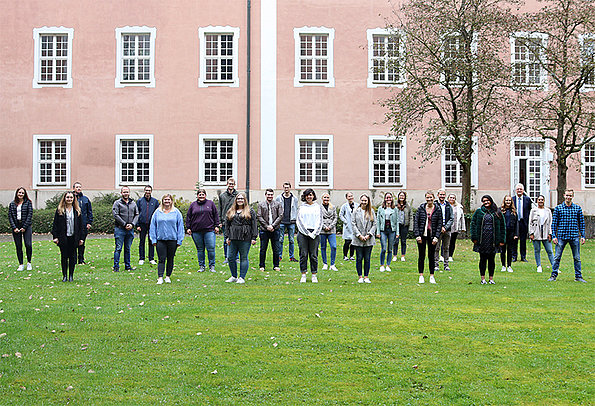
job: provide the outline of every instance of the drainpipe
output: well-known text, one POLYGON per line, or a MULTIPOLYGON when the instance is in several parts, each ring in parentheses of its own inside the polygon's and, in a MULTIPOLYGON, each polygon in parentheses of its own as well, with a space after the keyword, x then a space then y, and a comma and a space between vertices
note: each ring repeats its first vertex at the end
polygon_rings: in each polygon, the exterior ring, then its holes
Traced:
POLYGON ((249 202, 250 200, 250 155, 251 137, 250 139, 251 131, 251 87, 251 0, 247 0, 247 70, 246 87, 247 91, 246 98, 246 168, 246 195, 249 202))

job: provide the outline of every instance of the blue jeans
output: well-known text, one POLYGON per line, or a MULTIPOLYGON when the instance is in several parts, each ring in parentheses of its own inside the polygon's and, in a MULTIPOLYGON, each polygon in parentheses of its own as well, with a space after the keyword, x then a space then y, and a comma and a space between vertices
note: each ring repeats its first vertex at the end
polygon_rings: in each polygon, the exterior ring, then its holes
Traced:
POLYGON ((233 277, 237 278, 237 263, 235 259, 239 253, 240 261, 240 277, 245 279, 249 266, 248 254, 251 245, 251 241, 235 240, 231 240, 228 249, 228 257, 227 257, 231 274, 233 277))
POLYGON ((368 278, 371 262, 371 255, 373 246, 355 246, 356 256, 356 268, 358 276, 362 277, 362 261, 363 263, 363 275, 368 278))
POLYGON ((193 232, 192 235, 193 240, 197 249, 197 256, 200 267, 205 267, 205 253, 204 251, 206 247, 208 257, 209 267, 215 267, 215 255, 216 237, 214 231, 205 231, 203 232, 193 232))
POLYGON ((552 276, 557 277, 561 258, 566 244, 569 244, 571 248, 574 261, 575 278, 581 278, 582 276, 581 270, 580 249, 580 243, 579 238, 575 238, 577 239, 567 240, 559 239, 557 244, 556 251, 554 258, 554 261, 552 265, 552 276))
POLYGON ((114 232, 115 243, 114 260, 114 265, 113 267, 115 271, 119 270, 119 264, 121 251, 124 246, 124 257, 125 269, 131 269, 130 254, 130 250, 134 237, 134 233, 133 229, 129 230, 119 227, 115 227, 114 232))
POLYGON ((542 243, 544 247, 549 259, 550 264, 552 265, 554 261, 551 242, 547 240, 533 240, 534 252, 536 263, 537 266, 541 266, 541 245, 542 243))
POLYGON ((288 242, 289 257, 294 259, 294 237, 296 224, 280 224, 280 229, 279 246, 278 251, 281 258, 283 251, 283 244, 284 240, 285 230, 287 230, 289 244, 288 242))
POLYGON ((336 255, 337 247, 336 238, 336 234, 320 234, 320 247, 322 259, 324 264, 327 264, 326 246, 328 240, 331 250, 330 256, 331 266, 335 264, 336 255))
POLYGON ((383 266, 385 262, 385 255, 386 257, 386 264, 389 266, 392 260, 392 249, 395 244, 395 240, 396 234, 394 231, 389 231, 385 230, 380 232, 381 247, 380 260, 380 265, 383 266))

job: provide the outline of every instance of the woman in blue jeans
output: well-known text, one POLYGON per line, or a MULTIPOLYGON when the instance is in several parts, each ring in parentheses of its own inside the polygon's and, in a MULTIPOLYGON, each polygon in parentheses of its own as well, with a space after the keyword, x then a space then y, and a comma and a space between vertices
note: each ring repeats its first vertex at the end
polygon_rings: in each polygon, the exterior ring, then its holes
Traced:
POLYGON ((250 246, 256 244, 256 239, 258 235, 257 218, 256 213, 250 207, 246 196, 242 193, 238 193, 235 198, 233 203, 228 212, 224 214, 225 224, 224 233, 226 244, 228 244, 228 261, 231 277, 225 281, 229 283, 234 282, 240 284, 244 284, 246 275, 249 267, 248 255, 250 246), (240 260, 240 273, 239 278, 237 272, 237 263, 235 259, 239 254, 240 260))
POLYGON ((326 249, 328 240, 330 247, 330 270, 338 271, 335 265, 337 247, 336 236, 337 212, 334 206, 330 202, 330 196, 327 192, 322 195, 322 228, 320 234, 320 247, 323 264, 322 270, 326 270, 329 269, 327 261, 326 249))
POLYGON ((392 251, 396 237, 398 239, 399 229, 399 221, 398 212, 395 207, 395 203, 392 193, 387 192, 384 197, 384 201, 377 211, 376 226, 377 238, 380 238, 381 243, 380 266, 380 272, 391 271, 390 266, 392 258, 392 251), (386 269, 385 266, 385 257, 386 259, 386 269))
POLYGON ((551 266, 554 260, 551 241, 552 239, 552 213, 550 209, 545 207, 545 197, 541 194, 537 199, 537 208, 533 208, 530 213, 529 220, 529 238, 533 241, 534 251, 538 274, 542 272, 541 259, 541 245, 543 244, 547 254, 551 266))
POLYGON ((218 224, 220 224, 219 217, 216 206, 213 201, 207 199, 206 189, 197 189, 197 200, 192 203, 188 210, 186 219, 187 233, 192 236, 197 250, 197 254, 199 265, 199 272, 205 272, 205 247, 207 251, 210 271, 215 273, 215 241, 216 243, 215 233, 219 231, 218 224))
POLYGON ((360 198, 360 205, 354 211, 352 217, 352 228, 354 237, 351 244, 355 246, 356 254, 356 268, 358 275, 358 283, 371 283, 369 276, 371 261, 371 254, 375 243, 376 225, 375 217, 369 195, 363 194, 360 198))

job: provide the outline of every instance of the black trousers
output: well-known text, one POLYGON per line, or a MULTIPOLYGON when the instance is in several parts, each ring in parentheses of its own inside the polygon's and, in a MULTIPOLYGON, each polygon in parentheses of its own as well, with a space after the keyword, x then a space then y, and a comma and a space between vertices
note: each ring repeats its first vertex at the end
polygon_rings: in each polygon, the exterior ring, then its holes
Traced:
POLYGON ((76 247, 77 255, 78 259, 78 263, 81 264, 85 262, 84 256, 85 248, 85 244, 87 236, 87 230, 86 225, 83 225, 83 232, 81 238, 83 240, 83 244, 76 247))
MULTIPOLYGON (((32 256, 32 228, 33 227, 29 226, 24 233, 14 233, 14 230, 12 233, 15 244, 17 255, 18 260, 20 265, 24 264, 23 263, 23 250, 22 246, 24 242, 26 248, 27 262, 30 263, 32 256)), ((22 228, 22 222, 18 221, 17 225, 19 229, 22 228)))
POLYGON ((493 278, 494 274, 495 266, 495 253, 488 254, 480 253, 480 257, 479 266, 480 274, 481 276, 485 276, 486 268, 486 264, 489 275, 490 278, 493 278))
POLYGON ((450 244, 449 247, 449 257, 453 257, 454 252, 456 247, 456 242, 458 234, 458 232, 454 232, 452 233, 451 234, 450 244))
POLYGON ((60 245, 61 261, 62 275, 66 277, 68 271, 68 275, 72 277, 74 273, 76 262, 77 264, 76 253, 76 247, 75 236, 67 237, 65 243, 60 245))
POLYGON ((159 240, 156 244, 157 252, 159 260, 158 265, 158 277, 163 277, 165 271, 166 276, 171 276, 173 270, 174 264, 174 259, 177 248, 177 240, 159 240))
POLYGON ((141 229, 139 234, 139 260, 145 260, 145 240, 148 239, 149 247, 148 257, 149 261, 154 260, 154 248, 153 243, 148 235, 149 229, 149 224, 145 224, 139 223, 138 226, 141 229))
POLYGON ((310 260, 310 267, 312 275, 317 273, 318 259, 318 250, 320 238, 319 234, 314 240, 308 236, 298 232, 297 238, 299 249, 299 255, 300 269, 301 273, 307 273, 308 259, 310 260))
POLYGON ((355 249, 355 248, 351 243, 352 240, 344 240, 343 251, 343 256, 346 257, 350 258, 353 257, 355 249), (348 254, 349 252, 349 256, 348 254))
POLYGON ((513 256, 514 258, 513 252, 515 248, 516 242, 513 235, 513 230, 506 229, 506 241, 505 246, 501 247, 501 252, 500 254, 502 267, 503 266, 511 267, 513 256))
POLYGON ((425 264, 426 246, 427 246, 429 265, 430 274, 433 275, 435 267, 435 253, 436 245, 432 244, 432 237, 428 237, 422 236, 421 239, 422 239, 421 243, 418 243, 419 256, 418 259, 418 272, 423 273, 425 264))
POLYGON ((512 255, 513 261, 516 261, 518 257, 518 253, 520 250, 520 256, 522 260, 526 260, 526 242, 528 234, 528 227, 522 220, 519 224, 519 228, 518 243, 515 241, 513 245, 514 249, 512 255), (517 249, 517 245, 520 247, 517 249))

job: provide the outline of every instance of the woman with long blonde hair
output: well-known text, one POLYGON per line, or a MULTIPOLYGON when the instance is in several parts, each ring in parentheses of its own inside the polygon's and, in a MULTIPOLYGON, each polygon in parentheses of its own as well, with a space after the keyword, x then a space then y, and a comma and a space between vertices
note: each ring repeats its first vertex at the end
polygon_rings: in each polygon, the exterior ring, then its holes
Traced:
POLYGON ((320 249, 323 262, 322 270, 325 270, 329 269, 327 262, 326 246, 328 241, 330 248, 330 270, 338 271, 335 265, 337 247, 336 236, 337 212, 335 208, 330 202, 330 197, 329 193, 323 193, 321 197, 322 201, 322 228, 320 234, 320 249))
POLYGON ((392 251, 394 244, 395 238, 398 238, 399 230, 399 214, 396 209, 393 194, 389 192, 385 193, 382 205, 377 209, 377 224, 376 226, 377 238, 380 238, 381 245, 380 262, 380 272, 391 271, 390 267, 392 258, 392 251), (385 257, 386 259, 386 269, 385 266, 385 257))
POLYGON ((256 244, 256 240, 258 235, 257 218, 256 214, 249 204, 245 193, 238 193, 235 197, 233 202, 225 217, 224 235, 226 244, 228 245, 227 258, 231 276, 226 282, 244 284, 249 265, 248 257, 250 246, 256 244), (238 278, 236 259, 239 253, 240 262, 240 274, 238 278))
POLYGON ((356 268, 358 275, 358 283, 371 283, 369 276, 372 249, 375 243, 376 225, 374 213, 370 198, 367 194, 363 194, 360 198, 360 205, 354 211, 352 217, 352 227, 354 238, 351 244, 355 246, 356 254, 356 268), (362 261, 363 263, 363 276, 362 273, 362 261))
POLYGON ((420 284, 426 282, 423 275, 425 262, 426 248, 427 248, 430 277, 428 281, 432 284, 436 283, 434 274, 435 268, 435 250, 441 231, 443 220, 441 209, 436 207, 435 202, 435 196, 433 191, 427 191, 425 194, 426 203, 420 205, 415 215, 413 231, 418 245, 418 269, 419 277, 418 281, 420 284))
POLYGON ((80 208, 76 199, 73 191, 66 191, 62 197, 56 210, 54 218, 52 230, 53 242, 59 246, 61 255, 61 265, 63 278, 62 282, 73 281, 73 277, 75 266, 77 262, 76 255, 76 247, 83 244, 83 227, 80 208))

